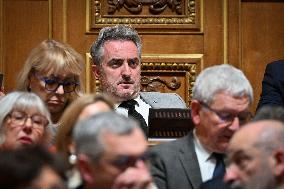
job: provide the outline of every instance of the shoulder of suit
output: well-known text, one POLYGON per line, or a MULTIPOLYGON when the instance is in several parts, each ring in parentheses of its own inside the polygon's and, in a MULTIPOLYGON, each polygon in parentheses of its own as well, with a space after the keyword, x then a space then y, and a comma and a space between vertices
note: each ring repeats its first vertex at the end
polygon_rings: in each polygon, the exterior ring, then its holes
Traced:
POLYGON ((284 60, 276 60, 278 61, 274 61, 268 64, 267 63, 267 67, 273 68, 278 67, 276 68, 280 67, 284 67, 284 60))
POLYGON ((153 92, 141 92, 139 93, 142 99, 168 99, 180 101, 184 102, 182 98, 176 93, 169 93, 153 92))
POLYGON ((277 78, 279 77, 282 78, 284 66, 284 60, 280 60, 272 62, 268 64, 267 65, 265 71, 266 74, 270 74, 277 78))
POLYGON ((159 152, 159 153, 161 152, 172 151, 170 152, 174 151, 178 151, 179 149, 184 147, 184 145, 188 145, 190 139, 193 143, 192 135, 190 134, 189 134, 185 136, 177 139, 173 141, 167 142, 162 143, 154 146, 150 149, 155 152, 159 152))
POLYGON ((156 97, 165 96, 180 96, 178 94, 174 93, 168 93, 154 92, 140 92, 140 95, 144 97, 145 96, 151 96, 153 97, 158 96, 156 97))

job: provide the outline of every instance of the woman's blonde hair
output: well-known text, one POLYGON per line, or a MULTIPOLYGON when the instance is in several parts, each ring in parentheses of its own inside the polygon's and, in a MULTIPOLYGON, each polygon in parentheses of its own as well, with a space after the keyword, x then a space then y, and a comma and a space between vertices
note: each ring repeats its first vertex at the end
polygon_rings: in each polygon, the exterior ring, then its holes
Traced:
POLYGON ((33 72, 42 72, 51 73, 55 75, 59 72, 63 70, 71 73, 75 75, 75 79, 81 84, 76 88, 74 95, 71 95, 72 100, 77 97, 82 93, 83 89, 83 83, 82 74, 84 67, 84 62, 82 56, 77 52, 70 46, 68 44, 59 42, 52 39, 47 39, 42 42, 36 47, 32 50, 25 62, 23 69, 19 72, 17 83, 17 90, 22 91, 30 91, 29 78, 33 72))
POLYGON ((70 143, 71 145, 72 139, 72 134, 73 128, 75 125, 82 110, 89 105, 98 102, 104 102, 112 111, 114 108, 114 104, 112 100, 108 96, 101 94, 86 94, 78 98, 67 107, 59 121, 60 124, 56 135, 56 140, 55 144, 57 151, 62 152, 66 159, 67 159, 70 154, 68 147, 70 143))

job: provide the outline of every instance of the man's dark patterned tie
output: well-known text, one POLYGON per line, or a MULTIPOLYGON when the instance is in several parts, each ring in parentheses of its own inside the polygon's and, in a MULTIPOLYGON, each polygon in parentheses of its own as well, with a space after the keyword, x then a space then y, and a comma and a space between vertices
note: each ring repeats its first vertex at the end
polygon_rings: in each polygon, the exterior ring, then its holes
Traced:
POLYGON ((212 158, 213 156, 216 160, 216 165, 213 173, 213 177, 211 178, 214 178, 223 177, 226 171, 225 165, 224 162, 224 155, 219 153, 212 153, 212 158))
POLYGON ((118 106, 120 107, 128 109, 128 114, 129 118, 130 116, 137 120, 140 124, 140 126, 143 131, 146 137, 147 135, 148 137, 148 128, 145 120, 142 115, 135 110, 135 105, 138 104, 136 100, 130 99, 132 100, 124 101, 118 106))

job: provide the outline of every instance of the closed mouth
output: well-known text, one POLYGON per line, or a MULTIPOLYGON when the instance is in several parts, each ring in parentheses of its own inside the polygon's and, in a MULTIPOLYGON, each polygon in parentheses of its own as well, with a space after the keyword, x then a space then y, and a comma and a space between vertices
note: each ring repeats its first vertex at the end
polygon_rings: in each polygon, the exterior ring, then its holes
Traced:
POLYGON ((117 84, 134 84, 134 82, 132 81, 122 81, 117 84))
POLYGON ((64 104, 64 102, 56 100, 52 100, 48 101, 48 104, 64 104))
POLYGON ((22 137, 19 139, 22 144, 32 144, 33 142, 33 140, 29 137, 22 137))

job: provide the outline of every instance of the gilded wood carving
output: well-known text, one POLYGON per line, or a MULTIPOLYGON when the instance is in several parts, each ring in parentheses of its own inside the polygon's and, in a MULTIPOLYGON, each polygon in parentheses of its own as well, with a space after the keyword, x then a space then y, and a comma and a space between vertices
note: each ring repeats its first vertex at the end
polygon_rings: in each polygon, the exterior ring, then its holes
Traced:
POLYGON ((109 14, 113 14, 117 11, 118 11, 122 8, 124 8, 132 14, 138 14, 142 12, 143 4, 148 5, 149 9, 149 12, 153 14, 159 14, 163 12, 167 7, 171 9, 171 11, 177 13, 175 14, 181 15, 183 11, 182 10, 182 1, 180 0, 108 0, 108 12, 109 14))
POLYGON ((87 32, 98 32, 100 28, 104 27, 111 24, 130 24, 146 33, 158 33, 162 32, 166 33, 177 32, 183 32, 183 33, 196 31, 200 31, 200 0, 108 0, 104 1, 100 0, 89 0, 87 10, 90 10, 88 17, 89 17, 87 25, 87 32), (158 28, 162 28, 166 30, 157 30, 158 28))

